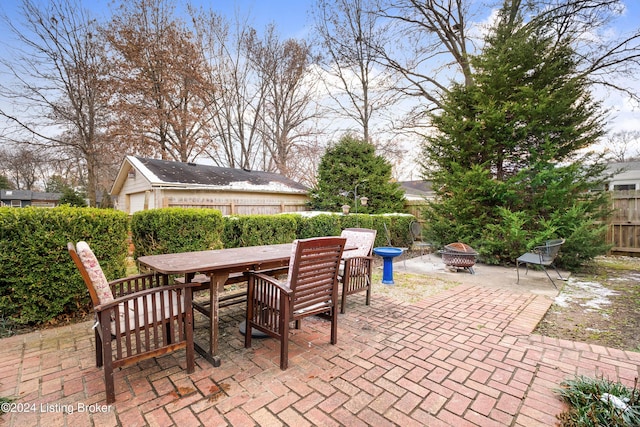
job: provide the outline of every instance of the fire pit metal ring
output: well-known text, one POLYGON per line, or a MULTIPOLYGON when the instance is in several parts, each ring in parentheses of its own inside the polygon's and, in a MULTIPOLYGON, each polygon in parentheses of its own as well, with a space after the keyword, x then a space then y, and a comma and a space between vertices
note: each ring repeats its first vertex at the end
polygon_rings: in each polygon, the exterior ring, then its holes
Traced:
POLYGON ((474 274, 473 266, 475 265, 478 253, 468 245, 460 242, 457 242, 446 245, 444 249, 438 252, 441 254, 443 263, 450 267, 463 269, 467 269, 472 274, 474 274))

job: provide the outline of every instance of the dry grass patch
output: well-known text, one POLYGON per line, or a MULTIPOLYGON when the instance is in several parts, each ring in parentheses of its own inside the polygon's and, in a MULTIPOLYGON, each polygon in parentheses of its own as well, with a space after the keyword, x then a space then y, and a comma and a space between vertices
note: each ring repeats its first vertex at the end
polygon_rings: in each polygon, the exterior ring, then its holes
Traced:
POLYGON ((373 289, 373 293, 385 295, 404 302, 411 303, 416 303, 428 297, 453 288, 461 283, 445 280, 431 276, 401 272, 394 272, 393 276, 395 285, 386 285, 381 283, 382 275, 382 271, 374 271, 372 275, 373 289))

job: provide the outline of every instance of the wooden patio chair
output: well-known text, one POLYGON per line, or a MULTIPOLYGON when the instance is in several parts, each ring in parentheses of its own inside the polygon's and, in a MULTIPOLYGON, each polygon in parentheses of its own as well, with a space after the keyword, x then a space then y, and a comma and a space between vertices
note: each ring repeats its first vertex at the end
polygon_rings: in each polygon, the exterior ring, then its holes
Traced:
POLYGON ((540 266, 549 278, 556 289, 558 288, 556 284, 549 274, 546 268, 550 266, 554 268, 560 280, 564 280, 555 265, 555 260, 559 252, 561 246, 565 243, 565 239, 554 239, 546 241, 544 245, 537 246, 530 252, 524 254, 517 258, 516 262, 517 272, 517 283, 519 283, 519 264, 523 262, 526 266, 526 274, 528 271, 529 264, 540 266))
POLYGON ((346 245, 356 247, 358 249, 345 251, 343 254, 343 262, 340 267, 338 281, 342 283, 341 296, 341 313, 345 313, 346 299, 347 295, 355 294, 356 293, 366 291, 366 305, 370 305, 372 279, 371 281, 372 264, 373 260, 372 253, 377 231, 372 229, 358 228, 348 228, 342 231, 341 237, 346 238, 346 245))
MULTIPOLYGON (((263 273, 249 272, 246 323, 246 330, 250 332, 253 328, 279 340, 281 344, 280 369, 285 370, 288 366, 288 345, 290 322, 295 321, 298 329, 302 318, 313 315, 326 313, 330 315, 331 325, 331 344, 337 343, 337 301, 338 289, 337 274, 346 239, 339 237, 324 237, 294 241, 286 282, 282 282, 275 278, 263 273)), ((252 333, 245 333, 245 347, 250 349, 252 333)))
POLYGON ((198 285, 190 283, 170 286, 166 283, 161 283, 161 277, 166 281, 166 276, 147 274, 133 276, 108 282, 94 254, 87 243, 82 241, 75 244, 68 242, 68 250, 89 291, 95 314, 96 322, 94 326, 96 367, 104 367, 104 372, 107 404, 115 402, 114 369, 184 348, 186 352, 186 363, 187 373, 194 373, 193 313, 192 306, 192 287, 198 285))

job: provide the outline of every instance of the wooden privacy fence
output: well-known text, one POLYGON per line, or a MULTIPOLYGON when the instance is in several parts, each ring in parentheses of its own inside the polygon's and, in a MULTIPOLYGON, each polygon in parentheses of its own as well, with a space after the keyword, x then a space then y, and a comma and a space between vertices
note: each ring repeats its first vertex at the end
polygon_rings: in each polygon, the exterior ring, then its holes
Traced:
POLYGON ((258 214, 269 215, 283 213, 293 213, 308 210, 305 200, 279 200, 271 198, 257 199, 234 200, 198 197, 165 197, 163 200, 163 207, 204 208, 217 209, 224 215, 231 215, 236 214, 249 215, 258 214))
POLYGON ((636 253, 640 254, 640 191, 616 191, 611 194, 613 213, 609 225, 607 235, 607 243, 613 245, 611 251, 615 252, 636 253))

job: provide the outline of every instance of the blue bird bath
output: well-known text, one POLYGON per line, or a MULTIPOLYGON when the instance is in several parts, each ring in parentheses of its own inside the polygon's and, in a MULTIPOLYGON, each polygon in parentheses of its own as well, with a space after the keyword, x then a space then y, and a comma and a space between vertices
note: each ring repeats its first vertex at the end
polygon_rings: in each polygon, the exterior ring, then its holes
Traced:
POLYGON ((404 249, 393 247, 377 247, 372 250, 377 255, 383 257, 383 273, 382 284, 394 285, 393 274, 393 258, 402 254, 404 249))

